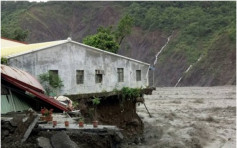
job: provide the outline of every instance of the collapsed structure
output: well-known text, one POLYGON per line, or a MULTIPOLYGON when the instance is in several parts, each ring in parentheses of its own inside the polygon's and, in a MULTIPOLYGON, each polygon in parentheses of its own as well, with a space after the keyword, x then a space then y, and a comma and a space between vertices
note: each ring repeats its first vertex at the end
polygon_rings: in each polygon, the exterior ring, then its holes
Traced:
POLYGON ((46 107, 55 109, 57 111, 68 111, 68 109, 58 101, 45 95, 43 87, 40 84, 33 76, 28 73, 17 68, 10 67, 5 65, 1 65, 1 114, 4 114, 10 112, 17 112, 27 110, 30 108, 35 109, 33 110, 39 111, 42 107, 46 107))

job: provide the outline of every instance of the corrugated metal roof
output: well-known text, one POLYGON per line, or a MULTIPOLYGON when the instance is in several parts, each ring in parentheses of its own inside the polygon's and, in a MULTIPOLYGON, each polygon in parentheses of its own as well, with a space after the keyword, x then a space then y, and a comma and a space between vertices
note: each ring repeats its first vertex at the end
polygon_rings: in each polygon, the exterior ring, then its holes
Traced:
POLYGON ((26 72, 17 68, 10 67, 5 65, 1 65, 1 75, 4 74, 7 76, 12 78, 19 82, 29 84, 27 85, 33 86, 35 90, 42 92, 44 92, 45 91, 43 87, 41 85, 33 76, 26 72))
POLYGON ((63 105, 58 101, 43 94, 43 88, 37 80, 32 76, 26 72, 22 71, 22 70, 10 67, 5 65, 1 65, 1 78, 15 86, 28 92, 34 95, 38 98, 47 103, 52 105, 57 108, 64 111, 68 111, 67 107, 63 105))
POLYGON ((5 57, 13 55, 21 54, 22 53, 29 52, 42 48, 46 48, 46 47, 55 45, 65 42, 65 40, 60 40, 58 41, 54 41, 41 43, 29 44, 17 46, 4 48, 1 49, 1 57, 5 57))

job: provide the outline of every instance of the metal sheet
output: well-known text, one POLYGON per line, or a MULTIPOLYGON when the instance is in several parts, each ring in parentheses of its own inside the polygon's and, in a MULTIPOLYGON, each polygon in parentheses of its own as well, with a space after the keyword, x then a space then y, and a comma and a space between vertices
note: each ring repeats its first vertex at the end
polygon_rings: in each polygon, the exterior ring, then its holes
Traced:
POLYGON ((30 108, 30 106, 24 101, 16 96, 17 95, 11 94, 13 95, 1 95, 1 114, 4 114, 9 112, 13 112, 26 110, 30 108))
POLYGON ((59 109, 64 111, 68 111, 67 107, 63 105, 58 101, 54 99, 50 98, 43 93, 44 91, 43 87, 41 85, 33 76, 26 72, 22 70, 15 68, 10 67, 5 65, 1 65, 1 78, 14 85, 21 89, 22 89, 31 93, 36 96, 43 101, 48 103, 59 109))
POLYGON ((12 79, 4 74, 2 75, 2 79, 3 79, 8 82, 12 84, 13 85, 17 86, 19 88, 29 92, 30 93, 31 93, 41 100, 47 103, 52 105, 57 108, 63 111, 68 111, 67 107, 63 105, 58 101, 53 98, 50 98, 42 93, 38 91, 37 91, 31 87, 30 87, 24 83, 18 83, 19 81, 12 80, 12 79))
POLYGON ((22 83, 28 84, 29 86, 33 86, 36 90, 39 89, 37 90, 43 92, 45 91, 44 89, 38 81, 33 76, 26 72, 17 68, 10 67, 5 65, 1 65, 1 75, 3 74, 11 78, 21 82, 22 83))

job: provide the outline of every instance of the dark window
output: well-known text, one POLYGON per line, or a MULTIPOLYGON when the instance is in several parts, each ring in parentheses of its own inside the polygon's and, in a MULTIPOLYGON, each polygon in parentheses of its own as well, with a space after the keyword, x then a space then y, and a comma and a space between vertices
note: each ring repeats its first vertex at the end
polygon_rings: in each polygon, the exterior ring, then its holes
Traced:
POLYGON ((136 70, 136 81, 141 81, 141 70, 136 70))
POLYGON ((123 68, 117 68, 118 78, 118 82, 124 82, 124 72, 123 68))
POLYGON ((95 70, 95 82, 98 83, 102 83, 103 75, 102 76, 102 71, 100 70, 95 70))
POLYGON ((57 85, 55 84, 59 81, 58 70, 49 70, 49 82, 51 86, 57 85))
POLYGON ((77 70, 76 73, 76 78, 77 84, 83 84, 84 82, 84 70, 77 70))

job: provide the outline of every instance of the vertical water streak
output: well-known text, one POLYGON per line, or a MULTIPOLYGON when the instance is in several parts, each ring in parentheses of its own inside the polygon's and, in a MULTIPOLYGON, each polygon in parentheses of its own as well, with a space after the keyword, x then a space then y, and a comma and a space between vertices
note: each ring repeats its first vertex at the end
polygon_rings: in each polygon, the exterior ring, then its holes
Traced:
POLYGON ((167 41, 164 46, 162 46, 161 50, 156 54, 154 63, 153 64, 154 66, 157 62, 158 56, 160 55, 163 50, 167 45, 170 40, 171 36, 172 36, 173 32, 171 34, 167 39, 167 41))
MULTIPOLYGON (((182 79, 183 78, 183 74, 178 80, 174 87, 176 87, 182 79)), ((192 67, 194 65, 191 64, 186 70, 184 73, 184 74, 188 72, 192 67)), ((201 60, 202 58, 202 56, 198 57, 200 58, 195 62, 195 64, 201 60)))

